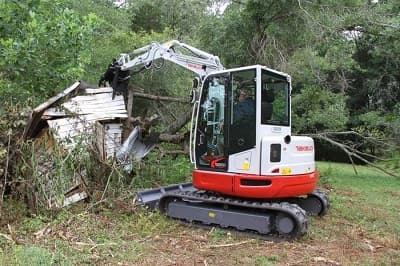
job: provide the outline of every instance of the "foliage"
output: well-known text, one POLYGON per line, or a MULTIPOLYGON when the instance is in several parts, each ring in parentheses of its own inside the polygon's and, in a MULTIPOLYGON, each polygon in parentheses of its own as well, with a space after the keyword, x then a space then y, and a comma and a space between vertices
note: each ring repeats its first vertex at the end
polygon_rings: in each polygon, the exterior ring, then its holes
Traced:
POLYGON ((0 263, 4 265, 53 265, 58 264, 69 265, 62 257, 58 252, 53 252, 45 248, 33 246, 24 246, 14 245, 10 250, 8 250, 9 254, 7 257, 0 254, 0 263))
POLYGON ((363 107, 378 109, 387 112, 392 111, 397 102, 400 100, 400 76, 398 70, 400 63, 400 54, 399 50, 400 44, 400 20, 398 15, 399 9, 399 4, 395 1, 388 1, 376 6, 373 11, 375 14, 370 16, 369 21, 364 26, 362 35, 357 41, 357 50, 354 57, 360 65, 362 71, 356 73, 355 78, 355 83, 369 96, 368 101, 364 103, 363 107))
POLYGON ((37 141, 31 141, 21 144, 20 148, 20 157, 15 166, 15 170, 14 183, 19 186, 18 190, 22 192, 23 196, 27 197, 29 207, 32 212, 62 206, 65 198, 65 193, 77 185, 87 181, 92 179, 90 175, 93 173, 93 160, 83 139, 74 138, 75 144, 73 148, 67 148, 56 143, 52 140, 50 136, 45 134, 37 141))
POLYGON ((339 131, 344 129, 349 118, 349 114, 345 102, 345 98, 341 95, 330 92, 317 87, 310 87, 302 90, 301 93, 293 95, 292 104, 292 122, 293 130, 298 133, 333 131, 339 131))
POLYGON ((358 124, 357 131, 366 132, 370 135, 382 138, 392 135, 394 137, 393 139, 398 145, 400 134, 400 104, 397 104, 394 109, 392 113, 386 113, 382 111, 372 111, 361 114, 357 117, 359 120, 358 124))
MULTIPOLYGON (((17 138, 22 135, 23 130, 26 125, 26 117, 30 111, 29 104, 31 103, 27 100, 25 104, 21 103, 15 104, 11 102, 4 102, 0 108, 0 177, 2 177, 0 185, 0 196, 2 196, 7 187, 4 186, 5 180, 11 180, 13 176, 14 172, 12 171, 12 167, 16 161, 16 150, 18 149, 17 138)), ((0 198, 0 213, 2 206, 2 198, 0 198)))
POLYGON ((209 1, 187 0, 183 1, 179 0, 171 0, 167 2, 160 0, 135 0, 131 5, 130 11, 131 13, 131 29, 135 32, 153 32, 151 31, 162 32, 167 28, 171 29, 175 38, 194 38, 190 35, 196 30, 196 27, 203 18, 207 8, 209 1))
POLYGON ((186 156, 177 156, 179 157, 166 156, 162 159, 158 158, 157 153, 153 152, 147 156, 147 158, 140 163, 135 175, 132 180, 131 186, 132 185, 134 189, 150 188, 155 186, 156 184, 161 185, 175 184, 184 182, 188 181, 191 171, 191 164, 186 156))
POLYGON ((353 123, 357 125, 353 130, 371 138, 382 141, 382 143, 375 148, 373 150, 380 153, 386 156, 389 160, 387 164, 391 168, 399 168, 398 159, 398 150, 397 148, 400 144, 400 112, 396 108, 392 114, 386 114, 382 111, 372 111, 366 112, 357 116, 356 118, 358 121, 353 123), (391 138, 386 137, 391 135, 391 138))
POLYGON ((62 1, 51 0, 47 1, 39 0, 30 0, 28 1, 3 1, 0 7, 1 18, 0 23, 0 65, 1 79, 4 79, 0 92, 5 97, 18 97, 22 99, 30 95, 40 98, 44 96, 52 95, 61 88, 83 75, 85 66, 89 63, 91 55, 91 42, 98 18, 92 13, 85 16, 80 16, 72 10, 65 7, 62 1))
POLYGON ((276 265, 279 263, 280 259, 281 258, 277 255, 260 255, 255 257, 255 265, 260 266, 267 266, 276 265))

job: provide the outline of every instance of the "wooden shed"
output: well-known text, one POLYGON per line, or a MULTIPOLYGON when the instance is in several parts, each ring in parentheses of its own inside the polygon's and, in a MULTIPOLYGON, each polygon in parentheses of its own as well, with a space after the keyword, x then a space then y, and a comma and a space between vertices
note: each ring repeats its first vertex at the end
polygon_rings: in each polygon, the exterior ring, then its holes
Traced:
MULTIPOLYGON (((75 82, 73 85, 41 104, 32 111, 23 135, 24 139, 35 139, 39 142, 46 144, 46 149, 53 147, 55 142, 68 151, 76 151, 78 143, 82 147, 94 145, 97 149, 98 157, 102 160, 113 158, 121 145, 123 124, 128 116, 123 95, 113 95, 113 88, 91 88, 80 82, 75 82)), ((41 182, 45 182, 45 188, 41 194, 45 195, 48 208, 59 208, 83 199, 88 196, 85 178, 86 174, 85 169, 81 169, 77 172, 71 173, 71 176, 61 176, 54 173, 54 162, 38 155, 39 164, 36 175, 40 176, 41 182), (61 194, 56 194, 55 186, 62 183, 63 190, 61 194), (63 182, 56 182, 61 178, 63 182)), ((38 194, 37 198, 42 197, 38 194)))
POLYGON ((113 98, 113 89, 108 87, 102 88, 82 88, 81 83, 76 81, 72 86, 35 108, 31 114, 28 124, 24 132, 24 139, 34 138, 44 129, 48 128, 56 141, 60 144, 66 147, 73 148, 78 142, 84 144, 95 143, 98 150, 99 158, 104 160, 112 157, 121 144, 122 138, 122 126, 123 122, 128 116, 123 95, 116 95, 113 98))

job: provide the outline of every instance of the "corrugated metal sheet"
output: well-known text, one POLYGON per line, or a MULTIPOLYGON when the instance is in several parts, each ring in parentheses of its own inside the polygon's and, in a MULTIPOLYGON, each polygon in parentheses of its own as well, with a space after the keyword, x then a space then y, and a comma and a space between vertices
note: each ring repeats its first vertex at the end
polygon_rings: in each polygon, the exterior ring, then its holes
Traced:
MULTIPOLYGON (((76 144, 83 144, 83 149, 85 144, 92 144, 94 140, 101 140, 99 152, 106 159, 114 156, 116 152, 121 146, 122 130, 122 120, 128 117, 123 96, 118 96, 112 97, 113 89, 111 88, 87 89, 81 82, 75 82, 74 84, 55 96, 35 108, 31 114, 24 132, 24 139, 33 138, 40 136, 47 136, 47 134, 39 134, 47 129, 47 124, 52 134, 51 141, 55 140, 65 148, 72 150, 77 148, 76 144), (95 131, 95 125, 100 125, 100 130, 95 131)), ((87 197, 85 180, 86 174, 85 169, 71 176, 65 176, 64 184, 71 185, 72 188, 65 192, 60 194, 55 190, 52 189, 52 174, 47 175, 53 169, 46 167, 42 174, 46 173, 46 182, 45 189, 50 196, 48 208, 67 206, 87 197), (63 196, 63 202, 59 202, 55 199, 63 196)), ((48 139, 42 138, 47 143, 48 139)))
POLYGON ((86 142, 88 138, 94 135, 94 123, 97 121, 111 120, 117 118, 126 118, 128 117, 123 97, 122 95, 118 95, 113 99, 109 88, 102 88, 98 89, 86 89, 85 92, 89 94, 75 96, 59 106, 65 111, 55 113, 54 109, 49 110, 44 114, 49 116, 54 115, 53 118, 62 114, 66 114, 70 117, 66 117, 55 119, 49 119, 47 122, 56 139, 61 142, 66 142, 70 145, 74 145, 78 141, 86 142))
POLYGON ((51 107, 53 105, 58 101, 71 93, 75 92, 79 87, 80 86, 80 82, 75 82, 74 84, 67 88, 66 89, 55 96, 49 99, 45 102, 35 108, 30 115, 28 122, 23 134, 23 137, 26 141, 26 139, 35 137, 37 134, 41 129, 38 125, 40 124, 44 111, 51 107))
POLYGON ((102 115, 109 117, 115 114, 123 114, 127 115, 124 100, 122 95, 119 95, 112 99, 112 93, 101 93, 99 94, 85 95, 73 97, 69 101, 62 104, 63 107, 70 112, 76 114, 97 114, 100 120, 102 115))

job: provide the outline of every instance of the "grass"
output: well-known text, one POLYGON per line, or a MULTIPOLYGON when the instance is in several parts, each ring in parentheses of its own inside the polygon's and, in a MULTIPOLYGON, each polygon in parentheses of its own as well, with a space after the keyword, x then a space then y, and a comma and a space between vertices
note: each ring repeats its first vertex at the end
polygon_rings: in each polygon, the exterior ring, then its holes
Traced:
MULTIPOLYGON (((357 167, 358 175, 354 173, 352 166, 342 164, 319 162, 317 165, 321 175, 320 186, 328 192, 331 202, 330 214, 322 218, 312 216, 309 220, 309 229, 306 236, 293 242, 276 242, 253 240, 217 229, 205 230, 184 226, 157 213, 135 208, 132 204, 132 198, 121 200, 107 200, 105 204, 87 211, 85 203, 79 203, 56 213, 45 213, 31 217, 26 217, 26 212, 19 202, 7 199, 5 208, 8 212, 7 220, 2 220, 0 231, 0 265, 79 265, 84 264, 111 265, 271 265, 395 265, 400 263, 400 212, 400 180, 386 176, 368 167, 357 167), (7 224, 15 231, 16 240, 9 240, 10 233, 7 224), (11 219, 14 210, 16 219, 11 219)), ((182 167, 164 170, 164 174, 171 174, 170 181, 176 179, 179 174, 185 176, 191 169, 182 167)), ((141 186, 147 186, 159 181, 163 173, 150 177, 151 182, 137 183, 141 186)), ((179 159, 178 163, 183 163, 183 159, 179 159)), ((157 159, 150 158, 151 163, 157 159)))
POLYGON ((368 232, 380 235, 383 235, 389 232, 395 235, 400 233, 400 227, 398 222, 400 219, 400 214, 398 211, 400 208, 400 180, 397 178, 385 176, 371 168, 365 167, 357 167, 358 175, 355 174, 351 165, 328 163, 319 163, 318 167, 321 173, 323 181, 329 173, 329 181, 324 185, 332 188, 330 194, 330 199, 332 203, 332 208, 331 212, 333 212, 340 217, 356 224, 362 225, 368 232))
POLYGON ((277 255, 257 255, 254 260, 254 264, 258 266, 269 266, 278 264, 280 260, 280 257, 277 255))

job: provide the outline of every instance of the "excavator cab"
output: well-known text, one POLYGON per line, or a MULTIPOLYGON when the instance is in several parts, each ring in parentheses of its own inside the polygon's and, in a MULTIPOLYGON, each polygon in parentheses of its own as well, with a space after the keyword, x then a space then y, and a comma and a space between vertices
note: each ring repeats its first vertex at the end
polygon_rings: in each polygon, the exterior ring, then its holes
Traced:
POLYGON ((317 178, 314 160, 314 147, 313 140, 307 137, 291 136, 290 113, 290 100, 291 82, 289 75, 261 66, 252 66, 216 72, 209 75, 205 78, 196 109, 197 113, 195 123, 194 141, 192 145, 195 161, 195 169, 193 173, 193 183, 196 188, 237 196, 257 198, 268 198, 289 197, 307 194, 315 189, 317 178))

